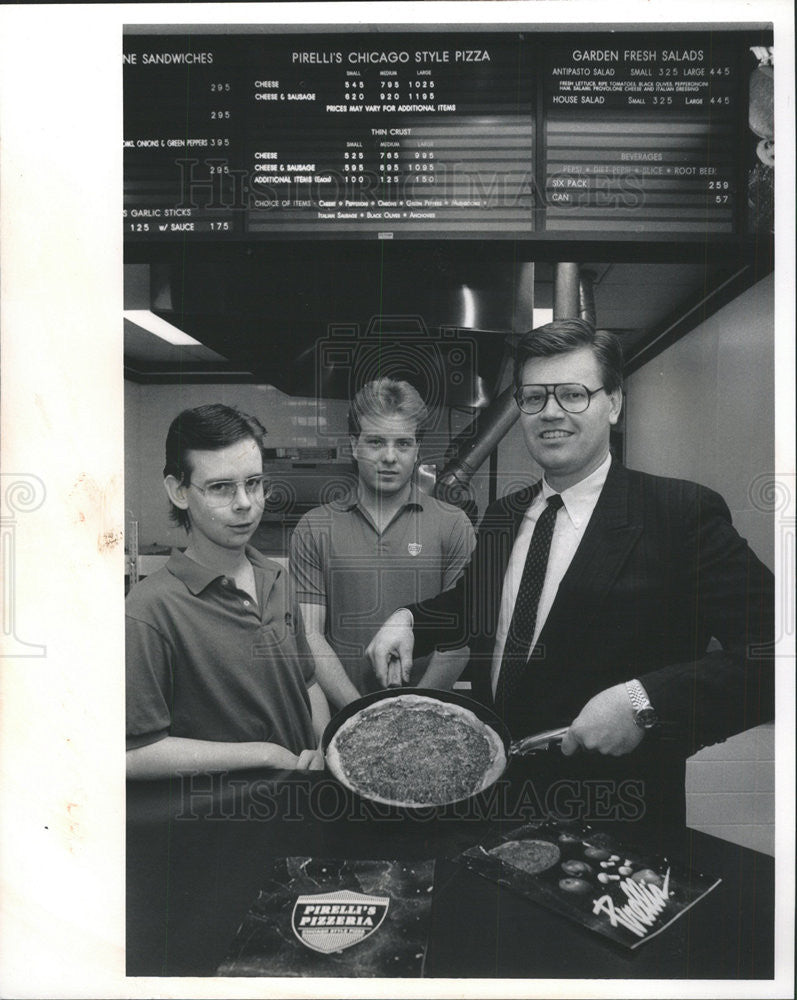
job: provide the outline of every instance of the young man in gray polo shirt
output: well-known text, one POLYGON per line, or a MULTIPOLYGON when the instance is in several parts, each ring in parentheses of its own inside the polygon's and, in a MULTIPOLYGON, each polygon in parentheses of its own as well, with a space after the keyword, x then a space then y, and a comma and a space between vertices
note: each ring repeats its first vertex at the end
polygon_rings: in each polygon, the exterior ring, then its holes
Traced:
MULTIPOLYGON (((382 378, 366 384, 353 399, 349 412, 350 441, 358 472, 357 493, 307 512, 297 527, 291 540, 290 563, 309 647, 314 655, 317 677, 331 704, 340 708, 365 693, 381 689, 364 650, 397 601, 419 600, 453 586, 468 562, 475 542, 471 523, 462 511, 425 494, 412 482, 427 410, 417 391, 409 383, 382 378)), ((450 687, 467 663, 467 649, 436 653, 416 663, 409 682, 428 687, 450 687)))
POLYGON ((172 517, 189 532, 186 552, 173 551, 167 565, 132 588, 126 603, 127 774, 131 778, 162 778, 182 769, 208 770, 265 767, 305 769, 324 767, 317 746, 330 713, 308 655, 300 656, 285 570, 247 545, 261 519, 265 499, 262 448, 265 431, 259 421, 219 403, 184 411, 173 421, 167 437, 164 482, 172 507, 172 517))

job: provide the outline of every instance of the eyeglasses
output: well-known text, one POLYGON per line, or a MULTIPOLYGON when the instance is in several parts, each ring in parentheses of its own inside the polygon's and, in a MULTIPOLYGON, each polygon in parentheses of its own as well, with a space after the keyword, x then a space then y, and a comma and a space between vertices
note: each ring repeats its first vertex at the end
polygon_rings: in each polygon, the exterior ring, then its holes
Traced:
POLYGON ((522 385, 515 393, 515 399, 522 412, 529 414, 536 414, 545 409, 549 397, 553 395, 561 408, 568 413, 579 413, 584 411, 589 407, 592 397, 601 391, 605 391, 605 387, 601 386, 594 390, 587 389, 584 385, 575 383, 560 383, 551 385, 535 384, 522 385))
POLYGON ((243 485, 247 498, 254 502, 264 502, 270 489, 266 489, 265 476, 255 476, 242 481, 221 481, 209 483, 204 487, 197 486, 193 483, 188 484, 204 495, 209 507, 224 507, 232 504, 237 495, 238 486, 243 485))

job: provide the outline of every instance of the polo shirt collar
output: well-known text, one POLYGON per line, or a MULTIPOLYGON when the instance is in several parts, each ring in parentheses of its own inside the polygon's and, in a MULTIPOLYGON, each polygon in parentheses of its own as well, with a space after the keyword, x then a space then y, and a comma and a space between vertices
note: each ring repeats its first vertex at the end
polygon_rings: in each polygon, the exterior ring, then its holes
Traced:
MULTIPOLYGON (((353 487, 349 493, 340 499, 331 502, 330 506, 341 511, 347 512, 356 509, 363 510, 359 503, 357 489, 353 487)), ((424 494, 418 487, 416 483, 413 483, 407 500, 401 509, 405 509, 411 507, 422 510, 424 506, 423 501, 424 494)))
MULTIPOLYGON (((184 552, 178 549, 173 549, 165 567, 175 576, 181 580, 192 594, 197 595, 203 591, 210 583, 225 576, 225 574, 208 568, 187 557, 184 552)), ((253 567, 266 575, 276 577, 279 572, 279 567, 271 563, 254 547, 247 545, 245 549, 245 553, 253 567)))

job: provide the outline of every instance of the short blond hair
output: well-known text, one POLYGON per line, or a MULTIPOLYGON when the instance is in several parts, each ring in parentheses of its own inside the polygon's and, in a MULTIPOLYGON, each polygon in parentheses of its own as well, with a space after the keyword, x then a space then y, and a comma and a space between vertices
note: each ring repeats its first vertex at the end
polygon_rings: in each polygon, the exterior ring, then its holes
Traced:
POLYGON ((382 377, 365 384, 356 394, 350 405, 348 413, 348 423, 349 433, 353 436, 360 436, 362 418, 376 418, 393 415, 398 415, 414 423, 416 441, 421 439, 429 411, 417 390, 408 382, 395 380, 389 377, 382 377))

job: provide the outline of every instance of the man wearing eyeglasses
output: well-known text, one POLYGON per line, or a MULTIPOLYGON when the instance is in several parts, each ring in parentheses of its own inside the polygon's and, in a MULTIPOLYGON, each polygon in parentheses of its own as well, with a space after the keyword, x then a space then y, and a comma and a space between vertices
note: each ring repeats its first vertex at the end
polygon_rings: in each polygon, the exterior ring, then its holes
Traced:
MULTIPOLYGON (((385 618, 397 604, 420 600, 454 584, 469 560, 475 540, 471 523, 462 511, 421 492, 413 480, 427 409, 417 390, 408 383, 385 377, 364 384, 351 402, 348 420, 351 446, 358 477, 356 492, 308 512, 296 527, 290 543, 291 568, 309 645, 315 657, 317 676, 330 702, 338 708, 380 687, 364 649, 385 618)), ((466 651, 447 651, 409 666, 407 680, 424 687, 449 687, 465 667, 466 651)))
POLYGON ((307 654, 301 655, 284 570, 248 545, 262 517, 265 495, 262 450, 265 430, 257 419, 219 403, 184 411, 172 423, 167 436, 164 481, 173 519, 187 531, 188 544, 184 552, 175 550, 165 566, 133 587, 126 601, 127 774, 131 778, 162 778, 183 769, 213 770, 258 767, 301 769, 324 767, 317 746, 330 713, 307 654))
POLYGON ((610 431, 619 419, 622 402, 622 357, 618 338, 577 319, 558 320, 526 335, 520 343, 515 362, 516 399, 528 452, 545 473, 540 482, 494 503, 485 514, 473 560, 456 590, 394 612, 367 651, 383 684, 404 673, 412 655, 439 644, 471 642, 474 695, 496 708, 516 738, 559 727, 565 730, 562 749, 577 776, 638 779, 648 813, 675 823, 684 818, 684 758, 701 747, 773 718, 774 708, 771 644, 774 636, 774 579, 732 527, 728 508, 719 495, 694 483, 652 476, 625 468, 610 456, 610 431))

